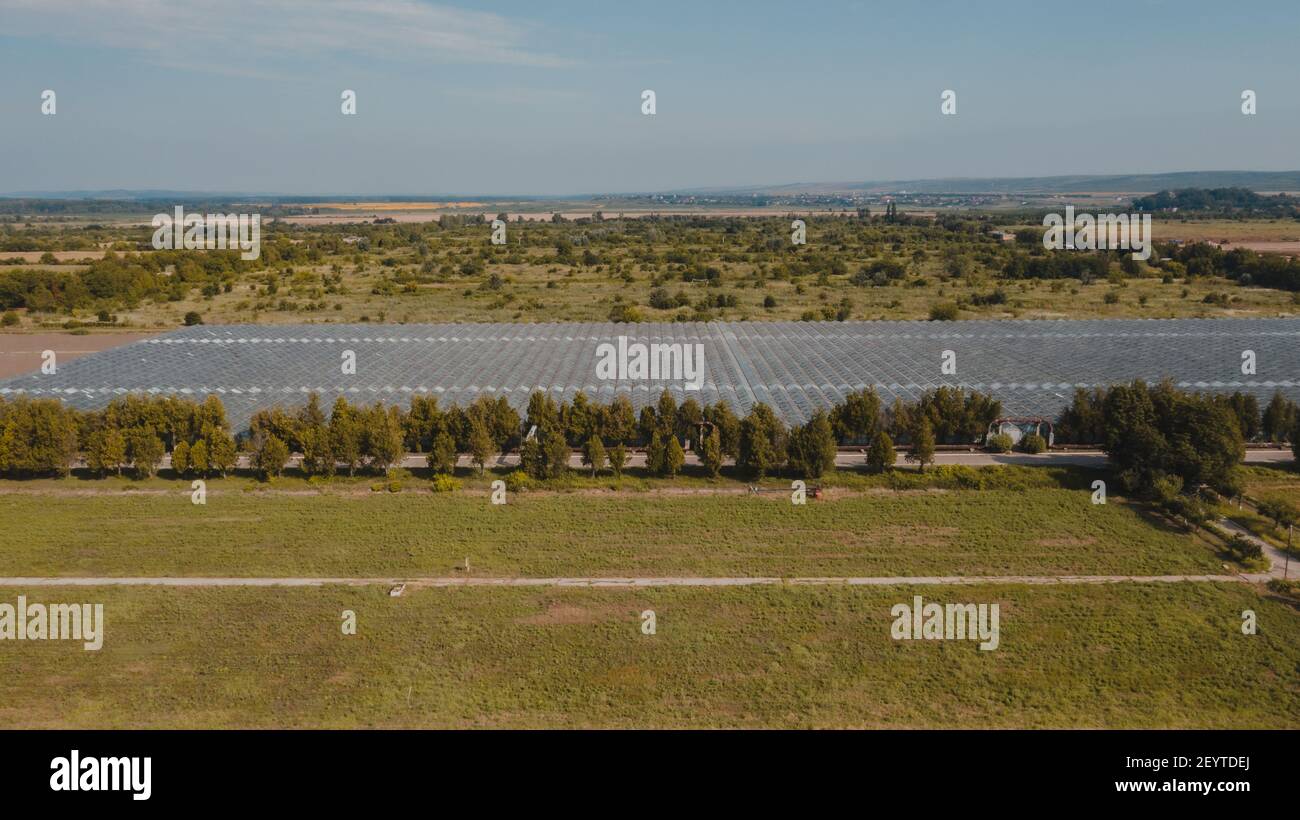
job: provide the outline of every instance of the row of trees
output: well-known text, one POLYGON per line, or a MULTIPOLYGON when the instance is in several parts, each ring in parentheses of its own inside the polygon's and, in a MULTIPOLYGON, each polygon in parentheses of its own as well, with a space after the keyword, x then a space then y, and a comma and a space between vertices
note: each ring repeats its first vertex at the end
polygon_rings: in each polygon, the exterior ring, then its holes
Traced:
MULTIPOLYGON (((1206 396, 1206 400, 1224 409, 1235 424, 1244 441, 1260 441, 1276 443, 1295 441, 1298 416, 1296 404, 1285 397, 1280 391, 1276 391, 1262 412, 1255 396, 1238 392, 1231 394, 1217 394, 1206 396)), ((1056 440, 1061 443, 1104 445, 1107 440, 1105 403, 1112 389, 1076 389, 1071 405, 1062 412, 1055 429, 1056 440)), ((1162 393, 1174 389, 1168 385, 1161 385, 1162 393)))
POLYGON ((461 453, 482 469, 500 453, 519 448, 524 471, 539 479, 564 474, 575 448, 593 472, 608 468, 621 474, 632 444, 644 444, 652 473, 672 476, 681 470, 687 450, 694 451, 711 476, 718 474, 726 459, 733 459, 745 474, 757 478, 785 468, 801 476, 816 477, 834 466, 836 444, 855 441, 870 444, 871 466, 884 470, 893 464, 894 439, 909 441, 922 466, 931 460, 936 439, 976 441, 999 406, 986 397, 941 387, 915 404, 897 403, 887 411, 873 390, 858 391, 830 411, 817 410, 806 424, 789 429, 768 405, 756 404, 742 420, 725 402, 703 407, 691 397, 679 405, 669 391, 637 414, 625 395, 601 405, 580 394, 560 404, 549 393, 533 393, 523 417, 503 398, 482 397, 468 406, 440 407, 435 397, 416 396, 408 409, 383 405, 357 406, 339 396, 327 415, 315 393, 298 409, 275 406, 257 411, 239 442, 230 434, 221 400, 213 395, 198 403, 184 398, 129 395, 113 400, 103 410, 82 412, 51 399, 0 401, 0 472, 11 476, 67 474, 80 457, 96 475, 130 471, 141 478, 154 475, 167 453, 177 474, 199 477, 231 470, 241 449, 254 469, 266 477, 280 474, 295 453, 301 456, 301 470, 314 477, 365 470, 383 474, 410 452, 424 453, 434 473, 451 473, 461 453))
POLYGON ((225 410, 219 399, 212 395, 200 403, 177 397, 150 397, 130 395, 112 400, 103 410, 86 412, 68 407, 58 400, 21 398, 8 403, 0 397, 0 473, 11 477, 51 474, 67 475, 79 457, 83 457, 87 467, 100 476, 129 469, 139 477, 154 476, 167 451, 173 452, 173 464, 183 474, 205 475, 230 471, 236 461, 236 442, 227 429, 225 410))
MULTIPOLYGON (((533 393, 522 418, 503 397, 443 409, 434 397, 416 397, 408 409, 384 405, 356 406, 339 396, 327 416, 316 394, 294 411, 278 406, 258 411, 238 444, 228 431, 224 407, 215 395, 198 402, 176 397, 124 396, 97 411, 77 411, 53 399, 0 401, 0 473, 12 476, 68 473, 79 457, 98 475, 131 470, 137 476, 152 476, 169 451, 173 470, 182 475, 227 474, 242 448, 253 468, 267 477, 281 473, 293 454, 300 454, 303 472, 317 477, 365 469, 381 474, 400 462, 407 452, 422 452, 434 473, 450 474, 462 453, 482 470, 499 454, 519 447, 523 471, 538 479, 564 475, 575 448, 593 473, 607 468, 621 474, 633 443, 644 443, 649 471, 669 477, 681 471, 687 450, 694 452, 709 475, 717 476, 726 460, 733 459, 742 475, 758 479, 781 470, 814 479, 833 467, 838 443, 866 444, 868 466, 881 471, 893 466, 896 440, 908 444, 908 457, 924 467, 933 460, 936 442, 977 443, 1002 409, 986 395, 945 387, 926 393, 913 403, 896 402, 887 410, 873 390, 857 390, 829 411, 817 410, 806 423, 789 429, 767 404, 755 404, 742 419, 724 402, 704 407, 691 398, 679 405, 668 390, 637 414, 623 395, 604 406, 578 393, 571 402, 557 402, 549 393, 533 393)), ((1296 406, 1278 393, 1261 414, 1253 396, 1186 394, 1167 382, 1152 386, 1137 383, 1079 392, 1058 421, 1057 434, 1064 441, 1098 444, 1111 456, 1128 490, 1171 499, 1205 486, 1234 493, 1245 439, 1258 435, 1300 443, 1296 406)))

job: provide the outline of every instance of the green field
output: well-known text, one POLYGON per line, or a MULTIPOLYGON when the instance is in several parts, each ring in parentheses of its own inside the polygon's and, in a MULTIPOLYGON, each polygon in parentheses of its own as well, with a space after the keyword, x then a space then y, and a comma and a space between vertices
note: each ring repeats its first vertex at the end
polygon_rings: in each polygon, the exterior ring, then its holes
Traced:
MULTIPOLYGON (((33 602, 103 602, 107 634, 101 651, 89 653, 73 642, 0 642, 0 727, 1239 727, 1300 728, 1300 616, 1245 585, 1203 583, 1090 587, 763 588, 615 590, 466 588, 414 591, 392 599, 380 588, 244 589, 41 588, 24 591, 33 602), (1000 648, 983 653, 970 641, 893 641, 889 608, 915 594, 937 602, 997 602, 1002 610, 1000 648), (647 608, 656 611, 657 635, 641 635, 638 615, 647 608), (347 608, 357 612, 358 634, 342 636, 339 615, 347 608), (1258 613, 1259 634, 1241 635, 1241 611, 1258 613)), ((13 602, 22 590, 6 589, 0 599, 13 602)))
POLYGON ((1090 504, 1090 491, 1039 487, 1017 490, 947 490, 846 492, 801 507, 790 504, 786 493, 758 496, 701 492, 602 492, 522 494, 502 506, 490 505, 487 491, 374 493, 224 491, 214 480, 205 506, 191 505, 188 485, 177 482, 169 492, 0 493, 0 575, 449 576, 469 557, 472 574, 487 576, 855 575, 1192 574, 1225 572, 1211 544, 1177 530, 1117 497, 1104 506, 1090 504))
MULTIPOLYGON (((1295 315, 1300 309, 1295 293, 1250 286, 1217 275, 1187 277, 1144 265, 1136 275, 1122 274, 1114 261, 1112 276, 1092 279, 1008 279, 1003 268, 1011 253, 1028 251, 973 230, 821 218, 810 220, 807 246, 790 246, 788 219, 773 215, 743 219, 704 215, 694 220, 611 220, 601 223, 511 224, 507 246, 490 246, 488 225, 440 226, 433 224, 267 225, 264 256, 258 262, 214 276, 158 277, 145 296, 95 298, 56 308, 38 294, 10 313, 14 329, 92 326, 175 328, 193 311, 207 324, 607 321, 613 316, 633 321, 925 320, 937 304, 958 303, 962 319, 1041 318, 1161 318, 1295 315), (867 283, 857 275, 881 262, 896 266, 896 277, 867 283)), ((32 249, 0 258, 0 277, 41 271, 86 277, 106 250, 151 256, 147 215, 140 224, 96 223, 92 226, 40 219, 18 230, 14 242, 32 249), (37 261, 47 249, 56 260, 37 261)), ((1284 220, 1155 220, 1157 238, 1293 242, 1300 234, 1300 223, 1284 220)), ((964 214, 971 227, 1011 227, 994 216, 974 211, 964 214)), ((1286 244, 1273 251, 1295 253, 1286 244)))

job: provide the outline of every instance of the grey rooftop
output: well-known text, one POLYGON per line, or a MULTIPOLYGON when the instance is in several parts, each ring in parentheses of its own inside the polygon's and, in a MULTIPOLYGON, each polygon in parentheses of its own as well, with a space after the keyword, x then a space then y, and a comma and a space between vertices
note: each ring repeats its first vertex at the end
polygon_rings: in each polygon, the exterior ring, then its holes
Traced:
POLYGON ((435 395, 442 404, 466 404, 481 396, 504 396, 521 411, 535 389, 568 401, 580 390, 602 403, 625 392, 638 410, 668 388, 680 402, 691 395, 703 405, 725 399, 741 415, 757 402, 766 402, 789 424, 803 423, 814 409, 839 403, 849 391, 873 386, 887 404, 945 385, 977 390, 1000 398, 1007 414, 1056 416, 1076 390, 1140 378, 1152 382, 1167 378, 1185 390, 1253 394, 1263 403, 1276 391, 1300 401, 1300 319, 1248 319, 806 322, 598 323, 383 325, 195 326, 98 353, 61 365, 55 375, 35 373, 0 381, 0 396, 57 397, 81 409, 97 408, 125 393, 221 397, 235 430, 244 430, 253 411, 278 403, 295 407, 316 391, 327 407, 339 394, 354 402, 408 403, 412 395, 435 395), (687 343, 704 345, 705 376, 700 390, 687 392, 682 381, 607 381, 596 378, 597 347, 622 335, 631 343, 687 343), (344 375, 340 364, 345 350, 356 352, 356 375, 344 375), (941 374, 943 351, 955 353, 956 375, 941 374), (1242 374, 1242 353, 1255 351, 1256 374, 1242 374))

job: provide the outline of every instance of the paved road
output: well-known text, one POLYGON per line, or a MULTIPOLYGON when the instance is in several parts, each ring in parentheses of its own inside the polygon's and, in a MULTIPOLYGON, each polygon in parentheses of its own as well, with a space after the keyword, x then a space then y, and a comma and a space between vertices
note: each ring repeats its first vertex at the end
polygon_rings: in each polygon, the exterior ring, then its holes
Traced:
MULTIPOLYGON (((1061 466, 1103 467, 1108 463, 1105 454, 1094 450, 1060 450, 1034 455, 1019 453, 997 454, 977 450, 973 451, 941 451, 936 453, 935 463, 942 465, 989 466, 998 465, 1061 466)), ((1255 464, 1283 463, 1295 460, 1289 449, 1250 449, 1246 451, 1244 463, 1255 464)), ((836 457, 836 465, 840 467, 863 466, 865 462, 865 450, 857 452, 841 450, 836 457)), ((407 468, 427 468, 426 454, 409 453, 404 456, 400 466, 407 468)), ((519 454, 515 452, 496 457, 491 466, 513 466, 519 464, 519 454)), ((643 451, 629 452, 627 467, 644 467, 646 458, 643 451)), ((250 458, 245 454, 237 456, 236 468, 250 468, 250 458)), ((575 451, 570 458, 570 467, 582 469, 581 454, 575 451)), ((914 468, 900 451, 896 467, 903 469, 914 468)), ((474 466, 467 455, 459 455, 457 463, 459 467, 469 468, 474 466)), ((700 462, 694 453, 686 452, 685 465, 696 465, 700 462)), ((288 466, 298 466, 303 459, 295 455, 290 458, 288 466)), ((170 455, 166 455, 159 465, 163 468, 170 468, 170 455)), ((78 460, 72 465, 80 469, 86 466, 84 460, 78 460)), ((729 458, 725 463, 733 464, 729 458)))
POLYGON ((1077 584, 1213 582, 1244 582, 1253 580, 1255 576, 1226 575, 1101 576, 914 576, 850 577, 689 577, 419 577, 415 578, 379 577, 362 578, 252 577, 0 577, 0 587, 107 586, 248 587, 393 586, 404 584, 409 588, 471 586, 478 587, 576 587, 609 588, 772 586, 872 586, 1010 584, 1037 585, 1077 584))
POLYGON ((1277 578, 1300 579, 1300 562, 1288 562, 1285 552, 1253 534, 1246 528, 1227 518, 1220 518, 1217 523, 1221 528, 1228 531, 1229 535, 1239 535, 1260 546, 1264 554, 1270 560, 1270 568, 1267 573, 1255 574, 1250 577, 1260 580, 1266 580, 1270 578, 1277 578), (1297 567, 1289 567, 1289 563, 1296 563, 1297 567))
MULTIPOLYGON (((990 466, 1004 464, 1039 466, 1079 466, 1099 468, 1106 466, 1107 458, 1101 451, 1084 450, 1070 450, 1031 455, 1020 453, 996 454, 979 451, 968 452, 944 451, 936 453, 935 463, 974 466, 990 466)), ((1253 449, 1246 452, 1245 463, 1279 463, 1292 461, 1294 457, 1289 449, 1253 449)), ((840 467, 861 466, 865 464, 865 452, 842 451, 837 454, 836 465, 840 467)), ((422 468, 427 466, 426 456, 422 454, 407 454, 400 465, 406 468, 422 468)), ((513 466, 519 463, 518 452, 498 457, 493 463, 497 466, 513 466)), ((633 452, 628 455, 628 467, 644 467, 645 453, 633 452)), ((582 468, 581 455, 575 452, 570 459, 570 467, 582 468)), ((700 463, 694 453, 685 454, 685 465, 695 465, 700 463)), ((460 467, 473 467, 468 456, 462 455, 457 462, 460 467)), ((897 467, 904 468, 911 467, 900 452, 897 467)), ((240 456, 239 466, 247 468, 247 457, 240 456)), ((295 456, 289 463, 295 466, 301 459, 295 456)))

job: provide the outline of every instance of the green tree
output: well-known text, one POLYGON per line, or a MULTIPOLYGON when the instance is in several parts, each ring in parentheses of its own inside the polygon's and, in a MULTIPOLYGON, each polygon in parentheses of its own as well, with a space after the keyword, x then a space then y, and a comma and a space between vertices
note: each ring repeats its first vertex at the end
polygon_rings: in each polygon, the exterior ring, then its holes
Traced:
POLYGON ((209 471, 209 455, 207 445, 204 439, 199 438, 190 448, 189 453, 189 469, 202 478, 206 477, 209 471))
POLYGON ((559 412, 554 400, 548 393, 536 391, 530 395, 524 425, 526 433, 536 427, 536 435, 540 435, 542 431, 558 429, 560 423, 559 412))
POLYGON ((88 436, 85 452, 87 466, 101 476, 112 470, 120 475, 122 465, 126 460, 126 441, 120 430, 113 428, 101 428, 88 436))
POLYGON ((582 459, 584 465, 591 467, 591 474, 594 478, 599 470, 603 469, 606 459, 606 452, 599 436, 593 434, 587 440, 584 446, 582 459))
POLYGON ((300 436, 302 447, 302 469, 308 476, 330 476, 335 472, 336 462, 328 427, 323 424, 308 423, 303 426, 300 436))
POLYGON ((567 441, 573 444, 585 443, 596 431, 599 419, 597 409, 591 403, 585 394, 580 390, 574 396, 572 403, 563 405, 561 409, 561 424, 564 430, 567 441))
POLYGON ((657 429, 651 432, 650 439, 645 449, 646 467, 647 471, 654 475, 662 475, 665 468, 667 444, 667 437, 657 429))
POLYGON ((173 449, 171 459, 171 467, 177 476, 184 476, 189 472, 190 468, 189 461, 190 449, 188 444, 183 440, 178 442, 173 449))
POLYGON ((911 438, 911 443, 907 455, 908 460, 917 462, 922 473, 927 464, 933 463, 935 454, 935 440, 933 430, 928 419, 922 418, 911 438))
POLYGON ((627 450, 625 445, 621 442, 612 447, 608 452, 608 458, 611 469, 616 477, 621 477, 627 458, 627 450))
POLYGON ((1300 513, 1294 505, 1283 499, 1263 499, 1258 503, 1257 508, 1260 514, 1274 521, 1275 527, 1284 528, 1292 526, 1300 519, 1300 513))
POLYGON ((719 477, 723 461, 723 456, 720 433, 716 426, 712 426, 704 436, 697 446, 701 462, 709 476, 715 478, 719 477))
POLYGON ((667 443, 662 464, 663 474, 670 478, 674 477, 681 471, 685 458, 685 453, 680 443, 675 435, 670 435, 665 438, 667 443))
POLYGON ((436 474, 453 475, 457 457, 457 452, 454 439, 445 431, 441 431, 432 439, 432 445, 427 458, 430 469, 436 474))
POLYGON ((142 478, 154 476, 165 451, 163 442, 154 432, 152 427, 146 426, 131 430, 127 436, 128 453, 134 469, 138 477, 142 478))
POLYGON ((616 445, 629 442, 636 433, 636 418, 630 401, 626 395, 618 394, 607 408, 603 420, 603 435, 605 440, 616 445))
POLYGON ((237 451, 233 437, 223 429, 218 428, 212 431, 209 436, 209 464, 212 469, 218 471, 223 479, 235 465, 237 458, 237 451))
POLYGON ((668 435, 675 435, 677 422, 677 404, 670 391, 664 388, 658 400, 655 411, 655 417, 659 431, 668 435))
POLYGON ((836 441, 828 415, 824 410, 817 409, 806 424, 795 429, 789 438, 788 451, 789 466, 804 478, 820 478, 826 471, 834 468, 836 453, 836 441))
POLYGON ((697 436, 701 424, 704 420, 703 411, 698 402, 693 398, 688 398, 677 408, 675 420, 674 433, 680 440, 694 441, 697 436))
POLYGON ((496 445, 486 426, 481 421, 473 420, 471 426, 468 449, 472 462, 478 466, 481 476, 485 471, 486 464, 497 454, 496 445))
POLYGON ((891 469, 896 461, 896 454, 893 441, 885 430, 879 428, 872 439, 867 455, 867 466, 873 472, 882 473, 891 469))
POLYGON ((377 401, 363 417, 364 430, 362 439, 363 455, 367 458, 369 467, 376 472, 382 473, 400 462, 404 454, 404 432, 399 410, 395 407, 386 407, 377 401))
POLYGON ((873 389, 863 389, 848 393, 844 401, 833 409, 832 423, 836 436, 842 441, 872 441, 880 425, 881 409, 880 399, 873 389))
POLYGON ((559 430, 554 430, 543 434, 542 443, 546 466, 546 473, 548 478, 557 478, 565 474, 568 470, 571 451, 565 438, 559 430))
POLYGON ((1263 432, 1269 441, 1278 442, 1285 440, 1297 424, 1297 418, 1296 405, 1290 401, 1279 391, 1276 391, 1264 411, 1262 417, 1263 432))
POLYGON ((266 435, 255 449, 253 455, 255 468, 264 479, 268 479, 281 475, 290 457, 288 446, 285 442, 273 435, 266 435))
POLYGON ((739 452, 740 426, 740 419, 734 414, 727 401, 723 400, 706 408, 704 412, 705 421, 711 422, 719 434, 721 449, 724 456, 737 457, 739 452))
POLYGON ((1300 462, 1300 417, 1298 417, 1291 432, 1290 438, 1293 455, 1298 462, 1300 462))
POLYGON ((353 477, 363 458, 362 437, 362 427, 356 412, 343 397, 339 397, 334 404, 329 424, 330 448, 338 462, 342 463, 347 469, 349 477, 353 477))
POLYGON ((787 448, 787 435, 784 426, 771 409, 765 403, 757 403, 741 423, 738 450, 737 464, 746 474, 760 480, 768 473, 777 469, 782 465, 787 448))

